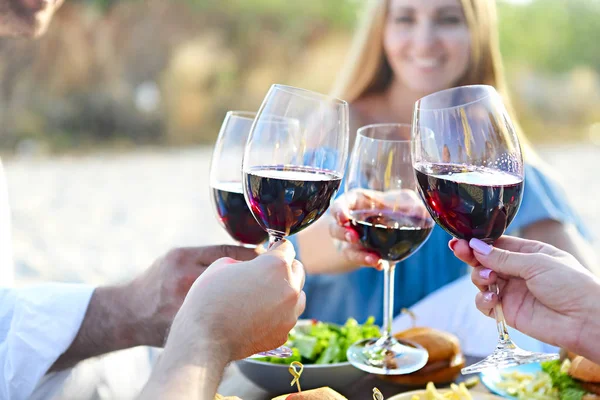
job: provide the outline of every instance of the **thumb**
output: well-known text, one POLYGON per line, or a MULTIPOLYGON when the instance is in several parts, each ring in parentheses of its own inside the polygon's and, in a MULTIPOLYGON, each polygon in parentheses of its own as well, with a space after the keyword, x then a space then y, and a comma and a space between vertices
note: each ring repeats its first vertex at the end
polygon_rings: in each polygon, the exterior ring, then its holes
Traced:
POLYGON ((264 253, 259 257, 262 257, 272 255, 282 259, 286 262, 287 265, 291 265, 295 258, 296 252, 292 244, 288 240, 284 239, 274 243, 274 244, 270 246, 268 251, 264 253))
POLYGON ((540 262, 539 258, 545 256, 539 254, 529 253, 522 253, 506 250, 491 246, 477 239, 471 239, 469 245, 473 250, 474 255, 481 265, 500 274, 526 279, 528 275, 528 271, 537 266, 540 262))

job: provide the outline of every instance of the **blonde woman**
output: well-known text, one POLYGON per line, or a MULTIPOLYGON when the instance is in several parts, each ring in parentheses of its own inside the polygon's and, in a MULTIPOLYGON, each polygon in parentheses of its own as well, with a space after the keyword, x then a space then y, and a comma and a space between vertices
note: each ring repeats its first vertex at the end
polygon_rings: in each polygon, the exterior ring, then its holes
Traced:
MULTIPOLYGON (((352 134, 361 125, 386 122, 411 123, 414 101, 430 93, 456 86, 471 84, 490 84, 503 95, 507 108, 511 110, 503 74, 498 42, 495 2, 490 0, 371 0, 361 28, 356 35, 350 57, 334 91, 335 95, 350 102, 353 123, 352 134)), ((308 301, 304 316, 341 323, 350 316, 362 321, 370 315, 375 315, 379 324, 382 320, 383 274, 372 268, 358 268, 362 266, 378 267, 378 257, 366 252, 357 244, 358 236, 340 220, 330 217, 322 219, 312 227, 298 234, 295 239, 299 255, 309 274, 305 289, 308 301), (337 251, 334 238, 344 242, 343 251, 337 251)), ((574 255, 584 265, 595 265, 581 225, 567 203, 565 194, 550 178, 521 134, 527 164, 525 192, 521 208, 508 232, 519 232, 522 237, 549 243, 574 255)), ((395 316, 404 307, 412 306, 434 292, 464 276, 467 271, 466 265, 454 257, 448 246, 450 236, 437 226, 427 243, 416 253, 397 267, 395 285, 395 316)), ((342 214, 344 201, 338 200, 332 208, 331 216, 342 214)))

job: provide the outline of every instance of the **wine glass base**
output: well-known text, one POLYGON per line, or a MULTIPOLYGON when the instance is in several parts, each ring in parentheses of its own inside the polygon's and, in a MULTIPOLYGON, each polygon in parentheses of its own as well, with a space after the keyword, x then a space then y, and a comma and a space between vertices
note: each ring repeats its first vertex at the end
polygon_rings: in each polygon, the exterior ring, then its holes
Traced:
POLYGON ((509 346, 499 344, 493 353, 481 361, 466 367, 461 370, 461 374, 467 374, 478 373, 490 369, 502 369, 519 365, 533 363, 555 360, 559 358, 559 354, 531 352, 524 350, 509 342, 509 346))
POLYGON ((369 339, 358 342, 352 345, 347 352, 347 357, 349 361, 353 366, 366 372, 383 375, 400 375, 412 373, 424 367, 428 359, 428 352, 422 348, 405 346, 393 337, 383 337, 378 339, 369 339))
POLYGON ((292 356, 293 354, 292 350, 288 347, 286 346, 281 346, 276 349, 266 351, 255 354, 248 357, 249 359, 269 357, 283 358, 287 358, 292 356))

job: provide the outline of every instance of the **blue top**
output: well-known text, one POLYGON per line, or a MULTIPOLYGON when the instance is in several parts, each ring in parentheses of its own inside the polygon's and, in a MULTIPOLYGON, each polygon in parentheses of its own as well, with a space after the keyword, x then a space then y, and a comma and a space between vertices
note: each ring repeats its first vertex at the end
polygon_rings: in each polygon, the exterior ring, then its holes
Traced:
MULTIPOLYGON (((306 308, 302 318, 310 318, 342 324, 347 318, 352 317, 362 323, 370 315, 375 316, 377 324, 381 324, 383 319, 383 273, 371 268, 362 268, 349 273, 337 274, 311 275, 307 277, 304 289, 307 299, 306 308)), ((437 225, 428 240, 412 257, 396 265, 395 286, 394 315, 399 315, 402 308, 411 306, 439 288, 459 278, 467 273, 467 266, 453 255, 447 244, 452 237, 437 225)), ((584 237, 589 237, 584 227, 567 202, 564 190, 538 168, 528 165, 525 169, 525 188, 520 210, 507 231, 510 234, 535 222, 548 219, 575 224, 584 237)), ((297 242, 292 238, 293 243, 297 246, 297 242)))

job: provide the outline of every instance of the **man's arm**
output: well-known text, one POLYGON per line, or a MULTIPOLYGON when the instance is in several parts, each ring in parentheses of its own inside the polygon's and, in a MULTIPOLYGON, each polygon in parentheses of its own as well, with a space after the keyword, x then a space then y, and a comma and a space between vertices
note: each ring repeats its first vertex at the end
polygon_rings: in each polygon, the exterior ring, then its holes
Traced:
POLYGON ((138 277, 129 283, 117 286, 101 287, 95 290, 80 328, 70 347, 57 359, 50 371, 56 371, 71 367, 85 359, 106 353, 131 347, 144 345, 153 346, 163 346, 166 338, 167 332, 189 289, 196 279, 216 260, 223 257, 232 257, 239 260, 249 260, 255 258, 258 251, 237 246, 216 246, 181 248, 174 249, 158 259, 138 277))
POLYGON ((135 305, 127 298, 128 292, 126 286, 112 286, 110 287, 99 287, 94 291, 82 323, 75 338, 69 347, 56 361, 52 366, 49 372, 57 371, 69 368, 88 358, 115 351, 143 344, 143 328, 147 325, 140 321, 139 314, 135 312, 135 305))

